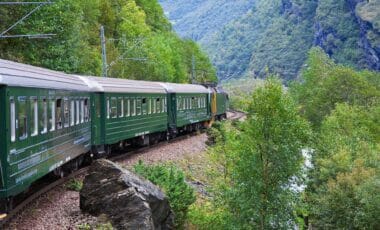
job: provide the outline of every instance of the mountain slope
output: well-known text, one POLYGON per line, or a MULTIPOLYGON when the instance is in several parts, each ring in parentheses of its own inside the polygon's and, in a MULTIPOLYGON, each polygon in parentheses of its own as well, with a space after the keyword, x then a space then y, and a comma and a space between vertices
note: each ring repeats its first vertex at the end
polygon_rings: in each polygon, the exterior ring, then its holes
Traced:
MULTIPOLYGON (((309 49, 313 46, 319 46, 335 60, 339 63, 352 66, 361 69, 365 68, 380 71, 380 0, 258 0, 246 2, 249 9, 245 14, 241 14, 233 20, 229 20, 229 15, 234 15, 233 8, 224 8, 224 11, 220 10, 221 0, 214 4, 215 9, 213 13, 219 16, 208 17, 202 7, 215 1, 207 0, 202 2, 194 1, 187 2, 182 9, 182 1, 171 1, 175 6, 171 5, 169 11, 173 8, 180 12, 184 9, 190 9, 191 15, 202 15, 202 17, 195 17, 190 21, 187 14, 175 14, 176 24, 174 28, 179 30, 182 36, 188 32, 205 34, 204 29, 208 26, 212 27, 212 31, 206 37, 199 40, 201 44, 208 52, 217 68, 219 79, 237 78, 243 76, 265 76, 268 71, 280 74, 283 79, 288 80, 296 78, 303 66, 309 49), (227 22, 222 28, 214 26, 215 20, 227 22), (201 18, 209 18, 203 22, 201 18), (187 27, 190 22, 195 23, 187 27)), ((173 14, 169 14, 170 19, 174 18, 173 14)), ((165 11, 167 5, 163 4, 165 11)))
POLYGON ((207 1, 201 0, 159 0, 164 9, 166 14, 172 22, 175 30, 183 37, 191 38, 197 41, 201 44, 208 44, 213 35, 219 31, 230 22, 244 15, 251 7, 254 1, 255 0, 233 0, 235 1, 217 0, 207 1))

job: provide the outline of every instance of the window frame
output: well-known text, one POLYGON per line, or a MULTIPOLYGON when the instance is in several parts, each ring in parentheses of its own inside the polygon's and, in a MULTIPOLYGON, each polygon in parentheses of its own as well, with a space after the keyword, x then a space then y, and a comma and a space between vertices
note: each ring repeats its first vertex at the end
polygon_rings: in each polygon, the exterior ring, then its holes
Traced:
POLYGON ((48 111, 50 108, 50 111, 48 113, 50 112, 50 117, 48 117, 52 119, 49 119, 50 126, 50 130, 48 131, 52 132, 56 130, 56 102, 55 98, 50 98, 49 101, 50 107, 49 105, 48 111))
POLYGON ((70 105, 69 100, 66 96, 64 99, 63 97, 63 128, 67 128, 70 127, 70 105))
POLYGON ((28 106, 27 97, 25 96, 19 96, 17 100, 17 116, 16 125, 17 133, 19 132, 20 128, 20 106, 21 108, 20 102, 23 102, 24 104, 24 115, 23 119, 24 123, 23 135, 21 137, 20 134, 15 134, 17 135, 19 140, 22 141, 28 138, 28 106))
POLYGON ((119 118, 123 118, 125 116, 124 111, 124 101, 123 97, 119 97, 118 100, 118 116, 119 118))
POLYGON ((38 98, 35 96, 33 96, 29 98, 30 107, 29 105, 30 111, 30 128, 31 128, 30 132, 30 136, 33 137, 38 135, 39 134, 38 127, 39 122, 38 105, 38 98))
POLYGON ((41 114, 40 121, 41 126, 40 127, 40 134, 42 135, 48 133, 48 101, 46 97, 41 97, 39 101, 41 106, 41 109, 39 114, 41 114))
POLYGON ((75 126, 75 100, 71 99, 70 102, 70 126, 75 126))
POLYGON ((15 99, 13 96, 9 98, 10 108, 10 138, 11 142, 15 142, 17 138, 16 137, 16 119, 16 104, 15 99))

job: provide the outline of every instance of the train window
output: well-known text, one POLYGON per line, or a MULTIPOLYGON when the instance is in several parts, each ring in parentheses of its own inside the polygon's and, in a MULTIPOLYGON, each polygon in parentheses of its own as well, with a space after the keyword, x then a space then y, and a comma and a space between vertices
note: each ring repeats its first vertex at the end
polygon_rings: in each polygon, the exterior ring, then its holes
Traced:
POLYGON ((119 110, 118 108, 118 117, 124 117, 124 103, 123 98, 119 98, 118 101, 119 105, 118 106, 119 110))
POLYGON ((148 105, 148 114, 151 114, 152 110, 151 112, 151 105, 152 101, 151 103, 152 99, 150 98, 149 97, 148 103, 147 107, 148 105))
POLYGON ((80 123, 80 113, 79 115, 80 109, 80 104, 79 100, 77 100, 75 101, 76 107, 75 111, 76 113, 76 117, 75 115, 76 119, 75 117, 76 123, 75 121, 76 125, 80 123))
POLYGON ((88 122, 90 120, 89 105, 89 99, 87 98, 85 98, 83 102, 84 108, 84 122, 88 122))
POLYGON ((50 131, 55 131, 55 115, 56 103, 54 99, 53 98, 50 102, 50 108, 49 106, 50 112, 50 131))
POLYGON ((110 114, 111 118, 117 118, 117 99, 116 97, 112 97, 111 99, 110 106, 110 114))
POLYGON ((152 114, 155 114, 156 112, 156 105, 155 100, 156 99, 152 98, 151 103, 152 110, 152 114))
POLYGON ((11 142, 15 142, 16 140, 16 116, 15 101, 13 97, 11 97, 10 100, 10 122, 11 138, 11 142))
POLYGON ((31 132, 31 136, 35 136, 38 135, 38 103, 37 98, 31 98, 30 103, 31 118, 30 122, 31 132))
POLYGON ((129 99, 125 99, 125 104, 124 108, 125 112, 124 112, 126 117, 129 117, 130 115, 130 100, 129 99))
POLYGON ((137 103, 136 110, 137 115, 141 115, 142 113, 142 100, 141 99, 137 99, 137 103))
POLYGON ((81 106, 80 111, 80 123, 84 123, 85 111, 85 106, 84 99, 81 99, 80 102, 80 108, 81 106))
POLYGON ((110 102, 108 97, 107 100, 107 104, 106 102, 107 109, 106 107, 107 111, 107 119, 111 118, 110 117, 110 102))
POLYGON ((69 107, 69 102, 67 98, 66 97, 63 101, 63 106, 64 118, 63 116, 64 120, 64 126, 65 128, 69 127, 70 122, 69 119, 70 114, 69 107))
POLYGON ((76 101, 72 100, 70 102, 70 125, 73 126, 75 125, 75 102, 76 101))
POLYGON ((165 100, 166 99, 162 98, 162 110, 160 111, 165 112, 165 100))
POLYGON ((147 114, 147 100, 148 99, 144 98, 142 100, 142 114, 145 115, 147 114))
POLYGON ((132 99, 132 108, 131 115, 134 116, 136 115, 136 99, 132 99))
POLYGON ((201 98, 200 97, 196 98, 198 99, 198 108, 201 108, 201 98))
POLYGON ((62 129, 63 122, 62 111, 62 99, 57 99, 56 102, 56 128, 58 129, 62 129))
POLYGON ((40 120, 41 134, 43 134, 47 133, 48 127, 48 120, 47 115, 48 117, 47 99, 46 98, 42 98, 44 99, 40 100, 40 120))
POLYGON ((157 98, 156 101, 156 109, 157 113, 161 113, 160 108, 161 110, 161 102, 160 98, 157 98))
POLYGON ((27 105, 26 98, 24 97, 19 97, 18 100, 18 120, 16 125, 18 130, 18 136, 20 140, 23 140, 27 138, 27 105))

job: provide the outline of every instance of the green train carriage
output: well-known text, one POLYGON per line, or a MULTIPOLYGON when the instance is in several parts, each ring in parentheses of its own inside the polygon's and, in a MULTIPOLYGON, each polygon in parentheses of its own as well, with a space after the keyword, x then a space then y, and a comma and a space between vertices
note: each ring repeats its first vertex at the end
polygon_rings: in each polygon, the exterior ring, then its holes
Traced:
POLYGON ((0 211, 6 211, 11 207, 10 198, 24 191, 35 181, 50 172, 61 174, 65 171, 61 166, 68 162, 78 165, 78 157, 90 150, 91 128, 89 108, 90 102, 90 89, 84 82, 74 76, 31 66, 3 60, 0 59, 0 177, 0 211))
POLYGON ((140 81, 110 78, 90 77, 84 79, 92 89, 93 93, 93 104, 91 109, 92 117, 92 136, 93 153, 100 155, 110 153, 112 146, 122 146, 128 144, 146 145, 153 142, 166 138, 168 121, 167 110, 167 97, 166 90, 158 83, 154 82, 140 81))
POLYGON ((160 83, 165 88, 167 92, 168 110, 168 129, 170 135, 174 136, 181 132, 186 131, 190 131, 199 129, 207 125, 211 119, 210 100, 210 91, 205 87, 201 85, 184 84, 166 83, 160 83))
POLYGON ((228 103, 229 101, 228 94, 220 87, 215 87, 214 90, 216 94, 216 110, 215 119, 218 120, 222 120, 227 118, 228 103))

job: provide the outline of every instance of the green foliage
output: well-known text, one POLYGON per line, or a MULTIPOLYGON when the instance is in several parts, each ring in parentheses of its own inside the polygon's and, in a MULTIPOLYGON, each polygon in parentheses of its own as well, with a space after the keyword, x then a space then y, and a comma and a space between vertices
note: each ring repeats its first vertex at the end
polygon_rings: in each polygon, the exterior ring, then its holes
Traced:
POLYGON ((379 119, 380 115, 379 73, 366 71, 356 71, 351 68, 337 65, 318 47, 310 51, 307 68, 303 71, 303 82, 293 84, 291 88, 292 95, 298 100, 303 115, 312 122, 317 133, 314 143, 314 150, 312 158, 313 167, 309 172, 309 180, 305 200, 309 215, 309 221, 313 227, 325 229, 375 229, 379 221, 379 212, 380 198, 378 194, 380 177, 380 148, 379 141, 380 123, 379 119))
POLYGON ((248 111, 249 101, 250 96, 254 91, 257 88, 263 85, 263 80, 259 79, 251 78, 239 78, 241 79, 231 80, 222 83, 223 87, 229 95, 230 102, 230 108, 233 109, 243 111, 248 111))
POLYGON ((79 192, 82 189, 83 185, 83 181, 77 179, 73 179, 71 180, 66 184, 66 188, 70 190, 79 192))
POLYGON ((380 197, 378 193, 380 186, 379 182, 380 178, 379 134, 380 126, 379 118, 380 116, 380 107, 377 106, 367 109, 361 106, 350 106, 346 104, 339 104, 329 117, 327 117, 322 124, 320 135, 314 159, 315 163, 315 167, 311 175, 313 179, 310 184, 310 197, 312 212, 312 220, 314 225, 323 228, 346 228, 349 226, 353 229, 375 229, 379 220, 379 210, 375 207, 380 207, 380 197))
MULTIPOLYGON (((157 1, 138 0, 94 1, 87 0, 81 1, 62 0, 43 7, 24 22, 12 30, 12 34, 52 33, 57 35, 50 39, 0 39, 0 58, 18 61, 65 72, 99 76, 101 72, 102 65, 99 34, 100 25, 104 25, 107 39, 107 57, 109 63, 115 61, 108 71, 110 76, 121 78, 177 82, 186 83, 190 82, 192 62, 190 57, 194 54, 198 66, 205 70, 196 72, 197 82, 216 81, 216 74, 208 58, 194 42, 180 39, 176 34, 171 31, 171 25, 164 15, 161 7, 157 1)), ((6 15, 0 26, 3 29, 15 22, 34 6, 9 6, 1 9, 2 15, 6 15)))
MULTIPOLYGON (((297 195, 292 189, 292 180, 300 174, 303 161, 301 150, 309 140, 310 130, 306 121, 299 116, 297 107, 278 80, 271 78, 264 82, 263 86, 256 89, 250 101, 248 119, 235 127, 228 124, 223 125, 213 132, 217 141, 211 152, 211 160, 218 163, 220 167, 215 170, 214 175, 220 175, 215 177, 212 190, 215 197, 214 204, 218 212, 210 218, 200 219, 196 218, 201 224, 216 221, 216 224, 226 224, 225 229, 229 226, 240 229, 288 229, 296 223, 296 218, 293 211, 298 201, 297 195), (220 215, 228 219, 224 222, 220 222, 220 215)), ((207 212, 207 209, 202 211, 207 212)))
POLYGON ((190 207, 189 216, 192 225, 196 226, 196 229, 205 230, 210 230, 231 229, 238 229, 238 226, 233 223, 231 213, 227 211, 227 209, 220 208, 209 202, 205 202, 197 205, 193 205, 190 207))
POLYGON ((376 0, 360 1, 332 0, 261 0, 233 1, 234 6, 228 6, 231 1, 223 0, 204 1, 166 0, 161 0, 171 19, 177 23, 173 26, 181 35, 195 37, 207 50, 217 68, 219 78, 224 79, 246 77, 265 77, 267 68, 270 72, 278 74, 286 81, 297 78, 307 58, 307 51, 314 45, 320 46, 327 53, 338 63, 351 66, 354 68, 379 70, 380 44, 380 16, 379 11, 380 1, 376 0))
POLYGON ((114 229, 111 223, 103 223, 97 224, 94 226, 89 225, 91 224, 85 223, 83 224, 81 224, 76 227, 80 230, 90 230, 94 229, 95 230, 112 230, 114 229))
POLYGON ((91 226, 89 224, 85 223, 86 224, 81 224, 76 227, 80 230, 91 230, 91 226))
POLYGON ((351 105, 361 105, 365 107, 369 107, 380 102, 380 85, 378 79, 380 77, 379 73, 369 72, 368 71, 358 72, 348 67, 337 65, 319 48, 313 48, 310 52, 307 67, 303 73, 303 83, 294 83, 291 89, 294 96, 302 107, 302 113, 315 127, 319 127, 322 121, 335 107, 336 103, 347 103, 351 105))
POLYGON ((296 105, 287 94, 283 92, 282 86, 278 81, 271 79, 265 82, 264 87, 258 89, 254 92, 249 110, 248 118, 247 122, 243 123, 243 129, 240 136, 239 149, 235 150, 239 156, 235 164, 232 176, 235 185, 231 191, 231 195, 239 198, 230 200, 230 206, 236 213, 237 218, 244 223, 252 225, 256 228, 266 229, 269 228, 289 228, 294 217, 291 211, 296 200, 295 195, 289 187, 291 178, 299 174, 303 159, 301 150, 305 145, 308 139, 309 131, 307 123, 298 115, 298 111, 296 105))
POLYGON ((175 223, 177 228, 183 228, 183 226, 188 217, 189 206, 194 203, 196 198, 194 193, 194 189, 187 184, 185 180, 185 176, 183 172, 179 169, 173 165, 163 165, 165 164, 151 166, 149 165, 145 165, 143 162, 139 161, 139 163, 134 166, 134 171, 149 180, 153 183, 157 185, 164 190, 169 200, 170 204, 175 216, 175 223))

